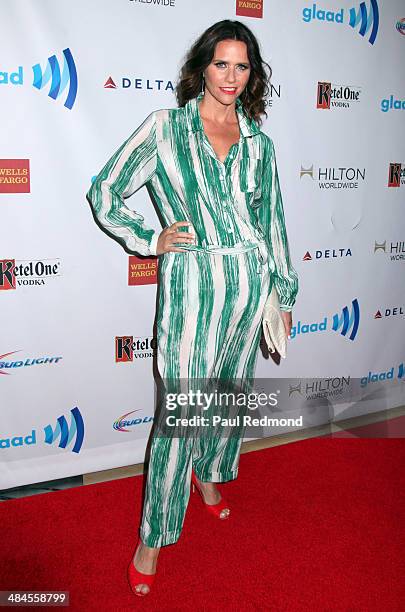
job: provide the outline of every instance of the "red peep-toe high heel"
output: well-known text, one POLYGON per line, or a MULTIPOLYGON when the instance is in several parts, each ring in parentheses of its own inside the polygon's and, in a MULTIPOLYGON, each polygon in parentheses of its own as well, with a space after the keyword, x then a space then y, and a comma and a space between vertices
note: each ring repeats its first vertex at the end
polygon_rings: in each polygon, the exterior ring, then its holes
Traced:
MULTIPOLYGON (((133 561, 132 559, 129 565, 127 573, 128 581, 132 590, 135 595, 142 596, 148 595, 150 591, 155 578, 155 574, 145 574, 137 570, 134 565, 133 561), (148 585, 149 589, 148 593, 144 593, 136 590, 136 586, 141 584, 148 585)), ((135 551, 137 549, 140 542, 140 540, 138 540, 135 551)))
POLYGON ((201 491, 198 485, 196 477, 194 472, 192 469, 192 474, 191 478, 192 482, 192 490, 194 493, 196 488, 200 495, 204 505, 208 512, 221 519, 221 520, 225 520, 229 517, 229 513, 225 515, 220 516, 224 509, 230 509, 225 499, 222 497, 220 501, 216 504, 212 505, 206 504, 201 491))

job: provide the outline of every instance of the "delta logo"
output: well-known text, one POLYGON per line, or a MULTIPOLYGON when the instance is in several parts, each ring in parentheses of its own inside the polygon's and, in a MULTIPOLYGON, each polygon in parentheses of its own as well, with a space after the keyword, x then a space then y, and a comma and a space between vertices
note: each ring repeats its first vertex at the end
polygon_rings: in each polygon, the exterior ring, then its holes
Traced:
MULTIPOLYGON (((73 56, 69 48, 63 49, 63 61, 59 62, 57 56, 53 55, 48 57, 43 70, 39 63, 32 66, 33 76, 32 86, 39 90, 45 89, 48 85, 48 96, 54 100, 64 99, 64 107, 70 110, 73 108, 77 97, 78 83, 77 71, 73 56)), ((23 66, 18 66, 17 70, 9 72, 5 71, 0 71, 0 85, 5 85, 20 86, 24 84, 24 71, 23 66)))
POLYGON ((315 169, 313 164, 308 167, 301 166, 300 175, 300 179, 304 177, 308 177, 317 183, 318 188, 326 190, 331 189, 357 189, 365 180, 366 169, 364 168, 341 166, 343 167, 320 167, 315 169))
POLYGON ((236 0, 236 15, 251 17, 262 18, 263 16, 263 0, 236 0))
POLYGON ((130 415, 140 411, 142 409, 138 409, 127 413, 121 416, 116 420, 114 421, 112 426, 115 431, 126 432, 130 432, 131 430, 126 428, 150 423, 153 422, 153 416, 145 416, 143 417, 139 416, 135 418, 128 418, 130 415))
POLYGON ((30 193, 30 170, 29 159, 0 159, 0 193, 30 193))
POLYGON ((350 389, 351 376, 337 376, 332 378, 322 378, 299 380, 295 385, 289 384, 289 397, 298 395, 299 399, 305 398, 306 401, 310 400, 314 400, 322 398, 330 398, 332 400, 338 396, 346 396, 346 392, 350 389))
POLYGON ((53 357, 45 356, 37 357, 33 358, 21 359, 16 359, 6 360, 5 358, 22 352, 21 350, 17 350, 0 355, 0 375, 9 375, 23 368, 37 365, 58 364, 62 357, 60 356, 51 356, 53 357), (6 370, 13 370, 11 371, 4 371, 6 370))
MULTIPOLYGON (((48 424, 43 428, 44 436, 43 443, 51 445, 58 441, 58 447, 65 449, 70 448, 71 452, 78 454, 82 447, 84 439, 84 421, 78 406, 70 410, 70 426, 64 414, 58 417, 54 426, 48 424)), ((32 428, 31 433, 24 435, 16 435, 12 437, 4 438, 0 438, 0 449, 18 448, 37 444, 37 430, 32 428)))
POLYGON ((368 374, 360 378, 360 386, 364 388, 370 384, 390 380, 396 381, 400 380, 403 381, 404 377, 404 365, 405 364, 401 363, 397 366, 393 366, 386 371, 377 372, 373 373, 370 370, 368 374), (394 367, 395 369, 395 379, 394 376, 394 367))
POLYGON ((352 300, 351 307, 345 306, 338 312, 329 318, 326 315, 322 320, 307 323, 299 321, 296 325, 291 328, 291 338, 301 335, 326 331, 330 329, 333 331, 338 332, 347 339, 354 341, 358 333, 360 320, 360 309, 358 300, 356 298, 352 300))
POLYGON ((105 82, 103 87, 110 90, 121 89, 132 89, 152 91, 154 92, 159 91, 167 92, 168 91, 174 92, 174 86, 171 80, 130 77, 125 76, 118 79, 113 79, 110 75, 105 82))
POLYGON ((367 7, 366 3, 362 2, 356 7, 350 8, 349 10, 342 8, 336 11, 319 8, 315 2, 311 7, 305 7, 302 11, 302 18, 305 23, 310 23, 313 21, 318 21, 339 24, 346 24, 358 32, 358 34, 367 39, 372 46, 376 41, 379 25, 379 12, 378 5, 376 0, 371 0, 367 7), (348 11, 348 17, 345 16, 348 11))
POLYGON ((388 182, 388 187, 402 187, 405 183, 405 164, 397 163, 389 163, 388 182))
POLYGON ((405 241, 389 242, 388 241, 388 245, 386 240, 382 242, 375 241, 374 246, 374 253, 383 253, 389 256, 390 260, 394 262, 397 261, 405 261, 405 241))
POLYGON ((304 261, 324 260, 326 259, 335 260, 344 258, 348 257, 352 257, 352 252, 350 248, 335 248, 333 249, 315 250, 312 255, 308 250, 305 254, 302 259, 304 261))
POLYGON ((60 277, 60 272, 61 264, 59 259, 39 260, 26 260, 4 259, 0 261, 0 290, 14 290, 21 286, 44 286, 50 278, 60 277))
POLYGON ((157 338, 151 337, 118 336, 120 337, 115 337, 115 361, 118 363, 132 362, 137 359, 142 359, 153 358, 157 345, 157 338))
POLYGON ((316 109, 334 109, 338 108, 349 109, 353 103, 359 102, 361 87, 334 84, 330 82, 318 82, 317 88, 316 109))
POLYGON ((128 285, 133 286, 156 284, 157 282, 158 262, 158 258, 154 256, 150 257, 141 257, 129 255, 128 276, 128 285))
POLYGON ((380 309, 375 313, 374 318, 376 320, 389 317, 401 315, 403 316, 405 314, 404 307, 402 306, 394 306, 396 307, 387 308, 380 310, 380 309), (384 314, 381 313, 384 312, 384 314))

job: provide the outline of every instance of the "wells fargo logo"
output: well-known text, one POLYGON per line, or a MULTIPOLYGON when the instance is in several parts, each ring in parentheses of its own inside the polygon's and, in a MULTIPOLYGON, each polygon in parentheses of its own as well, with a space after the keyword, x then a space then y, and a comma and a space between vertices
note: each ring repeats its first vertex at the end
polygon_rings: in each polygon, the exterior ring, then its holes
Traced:
POLYGON ((236 0, 236 15, 261 18, 263 17, 263 0, 236 0))
POLYGON ((0 193, 30 193, 30 176, 29 159, 0 159, 0 193))
POLYGON ((155 284, 157 281, 158 257, 145 257, 141 258, 136 256, 129 256, 128 285, 138 285, 155 284))

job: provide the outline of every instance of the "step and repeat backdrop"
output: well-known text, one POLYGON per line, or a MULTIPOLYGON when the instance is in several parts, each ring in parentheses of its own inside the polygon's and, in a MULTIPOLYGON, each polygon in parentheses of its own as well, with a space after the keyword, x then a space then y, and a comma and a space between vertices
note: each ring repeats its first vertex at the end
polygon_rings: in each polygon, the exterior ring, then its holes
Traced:
MULTIPOLYGON (((12 0, 1 0, 2 28, 0 63, 1 137, 0 190, 0 489, 142 462, 155 411, 155 320, 158 259, 131 255, 96 226, 86 196, 92 180, 112 154, 153 109, 176 107, 174 89, 185 54, 194 40, 210 25, 225 18, 239 20, 253 30, 273 71, 263 130, 274 140, 292 260, 299 275, 300 289, 293 313, 293 331, 286 359, 278 363, 260 350, 256 373, 260 381, 274 379, 285 389, 274 416, 303 415, 304 428, 404 405, 405 146, 404 141, 405 89, 403 74, 405 47, 405 8, 401 0, 324 0, 320 2, 262 0, 12 0), (355 382, 356 394, 348 391, 355 382)), ((145 186, 125 202, 157 230, 162 227, 145 186)), ((282 424, 265 432, 269 436, 292 430, 282 424)))

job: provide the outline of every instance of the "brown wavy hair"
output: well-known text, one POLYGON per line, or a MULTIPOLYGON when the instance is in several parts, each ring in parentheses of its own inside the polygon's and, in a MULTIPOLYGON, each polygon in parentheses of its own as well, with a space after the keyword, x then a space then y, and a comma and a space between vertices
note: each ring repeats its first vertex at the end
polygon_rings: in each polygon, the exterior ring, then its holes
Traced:
POLYGON ((268 95, 269 91, 268 83, 271 77, 272 71, 268 63, 262 59, 258 40, 249 28, 241 22, 227 19, 214 24, 204 31, 194 43, 186 54, 185 61, 180 71, 179 79, 175 89, 178 106, 182 107, 191 99, 197 97, 202 88, 202 73, 211 62, 214 55, 217 43, 226 39, 238 40, 246 43, 248 56, 251 67, 251 73, 247 84, 240 97, 244 111, 249 119, 254 119, 260 127, 262 123, 261 115, 266 115, 264 98, 268 95))

